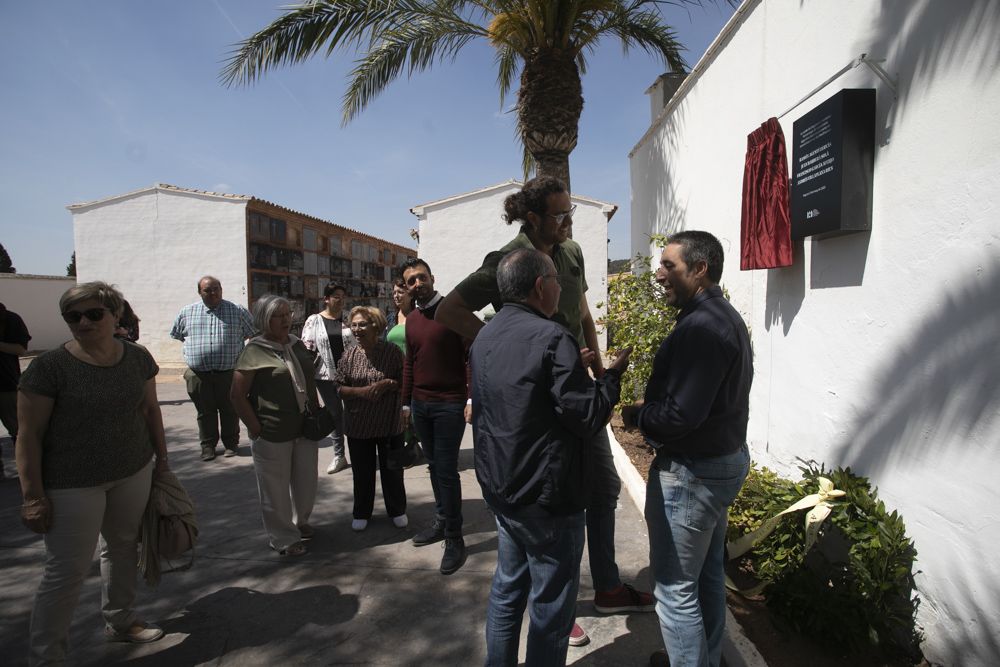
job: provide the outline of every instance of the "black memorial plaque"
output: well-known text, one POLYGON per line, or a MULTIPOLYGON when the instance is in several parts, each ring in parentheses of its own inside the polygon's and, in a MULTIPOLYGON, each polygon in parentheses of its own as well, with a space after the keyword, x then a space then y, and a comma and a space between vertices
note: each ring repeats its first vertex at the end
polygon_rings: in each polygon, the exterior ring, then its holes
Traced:
POLYGON ((808 236, 825 237, 871 229, 875 120, 875 89, 844 89, 793 123, 793 157, 790 213, 792 239, 799 239, 808 236))

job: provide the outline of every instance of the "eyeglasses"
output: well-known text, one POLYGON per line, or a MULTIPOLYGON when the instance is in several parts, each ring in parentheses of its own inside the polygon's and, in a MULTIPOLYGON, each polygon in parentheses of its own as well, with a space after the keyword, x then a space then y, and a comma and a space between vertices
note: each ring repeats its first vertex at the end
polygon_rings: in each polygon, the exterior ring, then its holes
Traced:
POLYGON ((557 224, 561 224, 564 218, 568 216, 570 217, 574 214, 577 207, 576 205, 572 205, 568 211, 563 212, 554 214, 550 213, 546 214, 550 216, 555 220, 557 224))
POLYGON ((372 325, 368 322, 351 322, 349 327, 353 330, 356 329, 365 329, 372 325))
POLYGON ((559 274, 547 274, 542 276, 542 278, 553 279, 557 281, 558 283, 559 278, 559 274))
POLYGON ((91 322, 100 322, 104 317, 106 312, 110 312, 105 308, 95 308, 82 311, 71 310, 62 312, 61 315, 65 322, 69 324, 78 324, 84 316, 91 322))

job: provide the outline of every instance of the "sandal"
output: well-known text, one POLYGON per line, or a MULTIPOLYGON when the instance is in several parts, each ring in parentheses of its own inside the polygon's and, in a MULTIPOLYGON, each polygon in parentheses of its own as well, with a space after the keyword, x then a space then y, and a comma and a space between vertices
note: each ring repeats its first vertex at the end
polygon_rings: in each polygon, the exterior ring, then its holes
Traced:
POLYGON ((301 542, 297 542, 279 551, 279 555, 286 556, 299 556, 304 555, 307 551, 306 545, 301 542))

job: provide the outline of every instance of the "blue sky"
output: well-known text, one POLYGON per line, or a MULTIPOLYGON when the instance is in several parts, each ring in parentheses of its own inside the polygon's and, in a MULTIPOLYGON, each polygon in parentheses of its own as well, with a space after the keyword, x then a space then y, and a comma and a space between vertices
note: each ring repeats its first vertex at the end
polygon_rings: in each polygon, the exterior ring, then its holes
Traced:
MULTIPOLYGON (((0 239, 20 273, 63 275, 73 249, 72 224, 66 204, 108 197, 161 182, 192 188, 247 194, 410 246, 409 229, 417 225, 409 207, 520 176, 520 149, 515 142, 513 115, 500 108, 491 49, 484 42, 468 46, 457 59, 395 82, 347 127, 340 127, 340 105, 352 59, 350 53, 274 71, 249 88, 226 89, 218 82, 218 73, 233 44, 280 16, 281 0, 114 0, 22 2, 0 0, 0 86, 5 102, 0 107, 0 239)), ((583 82, 585 102, 579 144, 570 159, 574 193, 618 204, 609 229, 611 258, 628 256, 629 204, 628 152, 649 125, 649 103, 644 91, 664 69, 661 64, 640 50, 624 56, 619 44, 608 39, 591 57, 583 82)), ((694 65, 734 10, 709 3, 706 7, 667 8, 667 21, 676 29, 690 67, 694 65)))

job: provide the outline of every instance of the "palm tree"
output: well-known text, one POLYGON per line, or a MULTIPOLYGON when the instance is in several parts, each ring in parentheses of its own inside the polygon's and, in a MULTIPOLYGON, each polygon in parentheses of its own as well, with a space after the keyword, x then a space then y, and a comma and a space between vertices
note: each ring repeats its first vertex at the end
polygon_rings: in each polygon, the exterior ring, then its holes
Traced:
POLYGON ((294 6, 268 26, 239 44, 220 75, 225 85, 250 84, 273 67, 302 62, 323 51, 328 58, 338 49, 355 49, 362 54, 355 63, 343 101, 342 120, 344 125, 358 115, 387 85, 405 71, 408 76, 443 60, 453 60, 464 45, 477 38, 487 39, 494 48, 501 106, 520 68, 520 83, 517 96, 517 131, 523 145, 525 176, 536 166, 538 173, 559 177, 569 186, 569 154, 577 145, 579 119, 584 105, 580 74, 586 70, 586 57, 604 35, 619 38, 625 50, 636 46, 658 57, 675 72, 685 67, 674 32, 662 23, 658 5, 683 3, 647 0, 311 0, 294 6))

